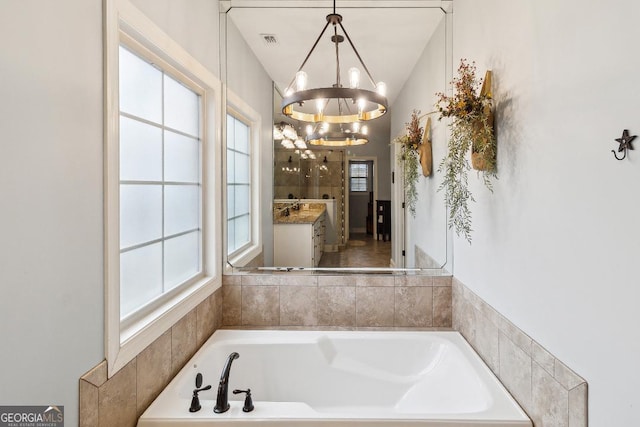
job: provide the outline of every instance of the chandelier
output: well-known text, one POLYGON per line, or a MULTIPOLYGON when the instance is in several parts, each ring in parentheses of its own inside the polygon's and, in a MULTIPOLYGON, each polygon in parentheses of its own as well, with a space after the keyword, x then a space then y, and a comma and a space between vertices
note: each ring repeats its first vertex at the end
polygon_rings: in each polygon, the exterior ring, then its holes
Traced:
POLYGON ((349 146, 362 145, 368 143, 368 131, 367 126, 360 126, 359 122, 353 123, 351 128, 348 128, 342 124, 337 125, 333 125, 333 129, 328 123, 324 122, 323 123, 314 125, 307 125, 305 141, 311 145, 328 146, 336 147, 339 146, 349 146))
POLYGON ((376 83, 342 24, 342 16, 336 13, 336 4, 333 0, 333 12, 325 17, 327 22, 287 88, 281 105, 283 114, 293 119, 305 122, 316 123, 347 124, 375 119, 385 114, 388 106, 385 83, 381 82, 376 83), (331 40, 335 46, 336 74, 335 82, 331 87, 307 88, 308 75, 303 69, 329 25, 333 25, 333 34, 331 40), (360 87, 360 70, 354 67, 348 70, 349 83, 347 87, 343 87, 340 74, 340 64, 339 45, 346 39, 349 43, 374 89, 368 90, 360 87), (338 33, 339 26, 344 35, 338 33))

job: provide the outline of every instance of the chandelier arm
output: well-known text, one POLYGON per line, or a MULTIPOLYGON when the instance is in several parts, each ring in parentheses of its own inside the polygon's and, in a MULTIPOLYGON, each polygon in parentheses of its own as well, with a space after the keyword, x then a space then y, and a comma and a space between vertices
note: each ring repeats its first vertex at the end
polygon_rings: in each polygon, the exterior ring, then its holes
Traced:
POLYGON ((346 30, 342 24, 341 22, 338 22, 348 41, 361 64, 370 80, 370 81, 374 88, 376 87, 376 83, 364 62, 363 61, 360 55, 349 36, 346 30))
MULTIPOLYGON (((302 69, 306 64, 306 63, 315 49, 320 40, 330 23, 328 21, 317 38, 311 49, 300 66, 297 71, 301 71, 302 69)), ((287 89, 291 88, 292 86, 295 81, 295 74, 294 77, 290 83, 287 87, 287 89)))

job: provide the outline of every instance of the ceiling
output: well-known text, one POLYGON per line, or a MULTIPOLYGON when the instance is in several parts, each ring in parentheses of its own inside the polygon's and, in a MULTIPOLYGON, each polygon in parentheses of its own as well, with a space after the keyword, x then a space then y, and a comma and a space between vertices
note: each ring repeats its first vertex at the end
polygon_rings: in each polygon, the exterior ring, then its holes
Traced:
MULTIPOLYGON (((445 15, 441 5, 451 1, 415 0, 337 0, 336 13, 343 16, 342 24, 376 82, 383 81, 388 85, 387 96, 391 105, 402 88, 432 34, 445 15)), ((232 0, 227 16, 236 26, 267 72, 282 91, 287 87, 326 24, 325 16, 333 11, 332 1, 291 0, 287 1, 262 0, 258 1, 232 0), (277 43, 266 43, 263 35, 273 35, 277 43)), ((334 29, 330 25, 303 69, 309 76, 309 87, 324 87, 333 85, 336 80, 335 46, 330 39, 334 29)), ((373 89, 347 40, 339 45, 341 82, 346 85, 348 68, 355 66, 361 70, 361 88, 373 89)))

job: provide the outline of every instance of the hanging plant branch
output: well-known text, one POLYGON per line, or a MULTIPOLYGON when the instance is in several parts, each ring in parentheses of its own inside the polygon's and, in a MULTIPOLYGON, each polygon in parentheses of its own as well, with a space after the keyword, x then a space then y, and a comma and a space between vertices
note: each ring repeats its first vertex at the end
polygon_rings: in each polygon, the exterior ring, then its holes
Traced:
POLYGON ((415 216, 415 205, 417 198, 417 191, 416 186, 419 175, 418 169, 420 164, 418 151, 424 130, 420 125, 419 118, 420 111, 413 110, 410 121, 406 124, 407 134, 398 137, 392 142, 400 144, 400 150, 397 156, 398 163, 402 165, 404 186, 406 202, 409 211, 414 218, 415 216))
POLYGON ((454 228, 458 236, 462 236, 471 244, 472 221, 469 203, 475 201, 468 187, 468 173, 471 168, 466 154, 471 151, 472 166, 482 175, 484 185, 492 191, 492 178, 496 178, 496 160, 497 148, 494 130, 491 87, 491 75, 488 71, 484 83, 476 77, 475 63, 469 64, 462 58, 458 71, 458 76, 452 80, 453 96, 448 96, 443 93, 437 93, 436 107, 440 115, 439 120, 446 117, 451 118, 449 126, 451 131, 447 154, 440 163, 438 171, 443 173, 443 180, 438 191, 445 190, 445 200, 449 209, 449 228, 454 228), (477 92, 482 84, 482 91, 477 92))

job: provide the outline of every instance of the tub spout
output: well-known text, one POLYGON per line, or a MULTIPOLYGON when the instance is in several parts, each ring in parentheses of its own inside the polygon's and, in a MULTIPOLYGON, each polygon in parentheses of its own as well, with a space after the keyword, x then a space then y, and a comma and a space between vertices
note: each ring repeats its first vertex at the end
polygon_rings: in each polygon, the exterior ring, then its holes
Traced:
POLYGON ((233 360, 239 358, 239 354, 236 352, 234 352, 229 355, 227 360, 222 371, 218 388, 216 403, 214 410, 215 413, 223 413, 227 411, 230 407, 228 400, 228 390, 229 376, 231 367, 233 360))

